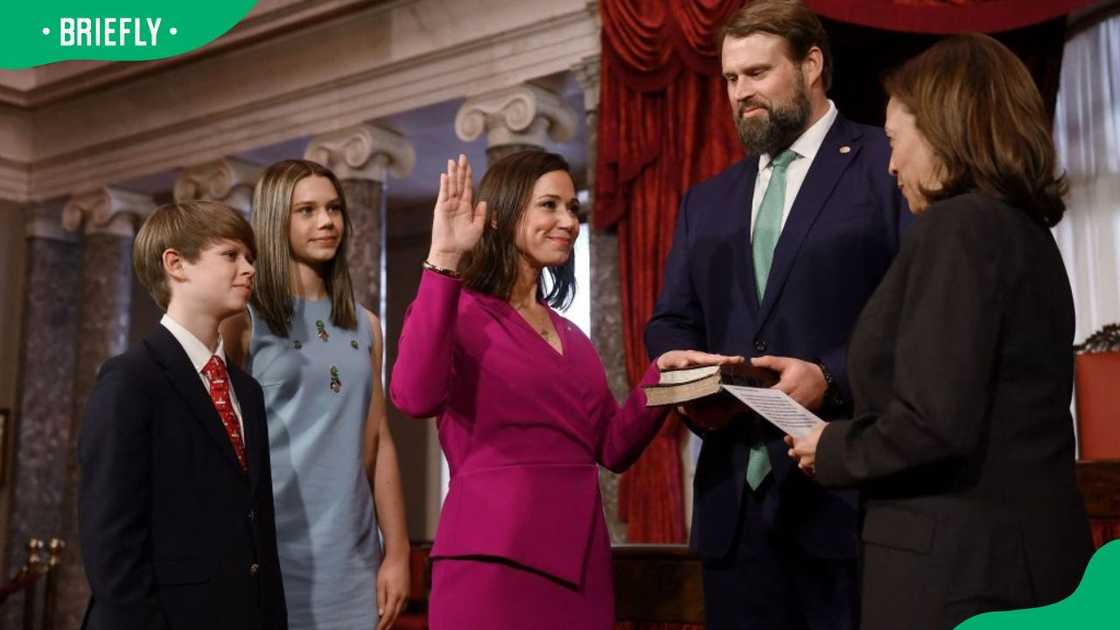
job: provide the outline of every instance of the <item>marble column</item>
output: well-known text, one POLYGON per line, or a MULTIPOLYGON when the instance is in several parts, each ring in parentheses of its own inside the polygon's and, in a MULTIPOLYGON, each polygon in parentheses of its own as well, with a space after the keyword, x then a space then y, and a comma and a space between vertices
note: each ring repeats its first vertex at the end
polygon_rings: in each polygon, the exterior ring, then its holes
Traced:
MULTIPOLYGON (((629 394, 629 384, 626 372, 622 333, 621 303, 618 260, 619 253, 617 236, 613 231, 601 230, 592 228, 588 230, 590 235, 591 277, 591 338, 605 366, 609 385, 616 398, 621 402, 629 394)), ((589 225, 593 225, 597 150, 597 134, 599 91, 599 57, 587 57, 572 70, 584 91, 584 101, 587 130, 587 187, 592 193, 588 203, 589 225)))
POLYGON ((384 202, 386 181, 390 173, 397 178, 407 178, 415 165, 415 151, 411 144, 396 132, 369 124, 362 124, 313 138, 305 153, 305 158, 327 166, 336 174, 342 185, 352 229, 347 237, 347 255, 350 273, 358 302, 381 318, 381 302, 384 241, 384 202))
POLYGON ((241 212, 247 219, 250 215, 253 188, 263 169, 256 165, 236 158, 224 158, 199 164, 184 169, 175 182, 173 192, 175 201, 202 200, 223 202, 241 212))
MULTIPOLYGON (((14 428, 16 444, 8 478, 13 485, 9 514, 5 566, 9 575, 24 562, 26 544, 30 538, 48 539, 63 532, 63 505, 71 427, 79 315, 81 249, 76 234, 63 230, 58 208, 37 207, 28 211, 26 262, 26 275, 23 291, 23 331, 19 353, 19 379, 14 428)), ((22 597, 14 597, 0 612, 3 628, 21 628, 22 597)))
MULTIPOLYGON (((629 393, 629 385, 626 372, 622 333, 621 302, 618 272, 618 237, 612 232, 593 228, 597 146, 597 132, 599 97, 599 57, 595 55, 584 59, 573 67, 572 71, 583 90, 587 133, 587 186, 591 194, 587 204, 590 265, 590 301, 591 339, 604 365, 609 386, 616 399, 623 402, 629 393)), ((618 481, 621 476, 604 469, 600 476, 600 484, 608 526, 613 543, 625 543, 627 527, 618 517, 618 481)))
POLYGON ((55 614, 57 627, 65 629, 79 628, 89 594, 87 583, 80 559, 80 546, 77 534, 77 497, 78 467, 76 455, 78 435, 87 400, 96 382, 97 372, 104 361, 127 350, 133 271, 131 257, 133 238, 140 222, 154 210, 154 202, 148 196, 108 187, 73 196, 63 209, 63 225, 66 230, 82 234, 82 263, 73 413, 69 437, 70 442, 63 510, 63 537, 68 546, 58 573, 58 608, 55 614))
POLYGON ((456 116, 455 123, 456 134, 463 141, 470 142, 486 134, 488 162, 492 163, 505 156, 526 149, 543 149, 553 142, 565 142, 575 135, 578 120, 576 112, 555 93, 533 84, 522 84, 513 87, 469 98, 461 107, 456 116))

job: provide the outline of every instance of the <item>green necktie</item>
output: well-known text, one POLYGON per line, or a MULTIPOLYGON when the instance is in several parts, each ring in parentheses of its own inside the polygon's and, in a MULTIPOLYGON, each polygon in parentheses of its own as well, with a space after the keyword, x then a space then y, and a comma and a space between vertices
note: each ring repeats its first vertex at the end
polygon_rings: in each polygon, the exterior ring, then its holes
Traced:
POLYGON ((757 490, 771 470, 771 466, 767 449, 764 443, 758 442, 750 447, 746 473, 746 480, 752 490, 757 490))
POLYGON ((755 218, 752 241, 752 251, 758 300, 762 301, 772 264, 774 252, 781 232, 783 210, 785 203, 786 173, 789 164, 798 157, 797 153, 787 149, 778 154, 770 163, 771 173, 768 185, 755 218))
MULTIPOLYGON (((781 231, 783 210, 785 203, 786 173, 789 164, 800 155, 788 149, 778 154, 772 161, 770 165, 772 169, 769 182, 755 218, 752 242, 752 251, 758 300, 762 301, 772 264, 774 252, 781 231)), ((764 443, 758 442, 750 447, 746 473, 746 480, 752 490, 757 490, 771 470, 769 455, 764 443)))

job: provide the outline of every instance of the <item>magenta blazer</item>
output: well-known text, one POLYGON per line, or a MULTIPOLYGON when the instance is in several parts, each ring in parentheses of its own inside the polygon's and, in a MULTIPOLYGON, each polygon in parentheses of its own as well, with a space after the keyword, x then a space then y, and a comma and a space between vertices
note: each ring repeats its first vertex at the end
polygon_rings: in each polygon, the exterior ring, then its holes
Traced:
MULTIPOLYGON (((414 417, 436 416, 440 443, 449 464, 451 478, 431 557, 492 557, 509 560, 579 586, 589 561, 607 564, 590 569, 609 571, 609 540, 592 532, 606 531, 598 484, 599 464, 617 472, 630 466, 657 432, 667 413, 664 408, 647 408, 641 388, 637 387, 621 409, 609 390, 603 366, 589 339, 572 322, 549 310, 565 351, 559 354, 506 301, 462 288, 462 282, 425 270, 417 295, 406 316, 390 387, 391 398, 400 410, 414 417)), ((641 383, 657 382, 658 369, 651 363, 641 383)))

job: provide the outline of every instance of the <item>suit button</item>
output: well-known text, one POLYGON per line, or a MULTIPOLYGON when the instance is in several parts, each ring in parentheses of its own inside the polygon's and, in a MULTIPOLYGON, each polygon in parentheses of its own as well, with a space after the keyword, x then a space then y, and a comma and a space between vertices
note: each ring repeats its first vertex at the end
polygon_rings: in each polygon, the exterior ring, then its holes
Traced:
POLYGON ((754 347, 756 351, 761 352, 765 352, 767 348, 767 343, 763 340, 756 340, 754 347))
POLYGON ((253 510, 250 510, 248 513, 248 518, 250 521, 254 520, 255 516, 255 514, 253 510))
POLYGON ((259 564, 255 563, 251 563, 249 567, 249 574, 252 576, 256 576, 259 571, 259 564))

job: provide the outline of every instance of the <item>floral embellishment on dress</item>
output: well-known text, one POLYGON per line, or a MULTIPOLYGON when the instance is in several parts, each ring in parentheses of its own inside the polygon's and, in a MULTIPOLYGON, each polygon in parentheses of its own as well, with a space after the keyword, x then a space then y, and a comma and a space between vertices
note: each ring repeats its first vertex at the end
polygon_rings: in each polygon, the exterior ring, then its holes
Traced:
POLYGON ((302 348, 302 342, 298 340, 294 340, 296 341, 293 341, 293 347, 298 350, 302 348))
POLYGON ((352 348, 357 349, 359 349, 359 344, 357 340, 351 340, 350 344, 352 348))
POLYGON ((326 342, 329 340, 329 334, 326 330, 323 320, 317 320, 315 325, 316 325, 317 334, 321 341, 326 342))
POLYGON ((339 371, 336 366, 331 366, 330 371, 330 389, 335 393, 339 393, 341 389, 342 384, 339 375, 339 371))

